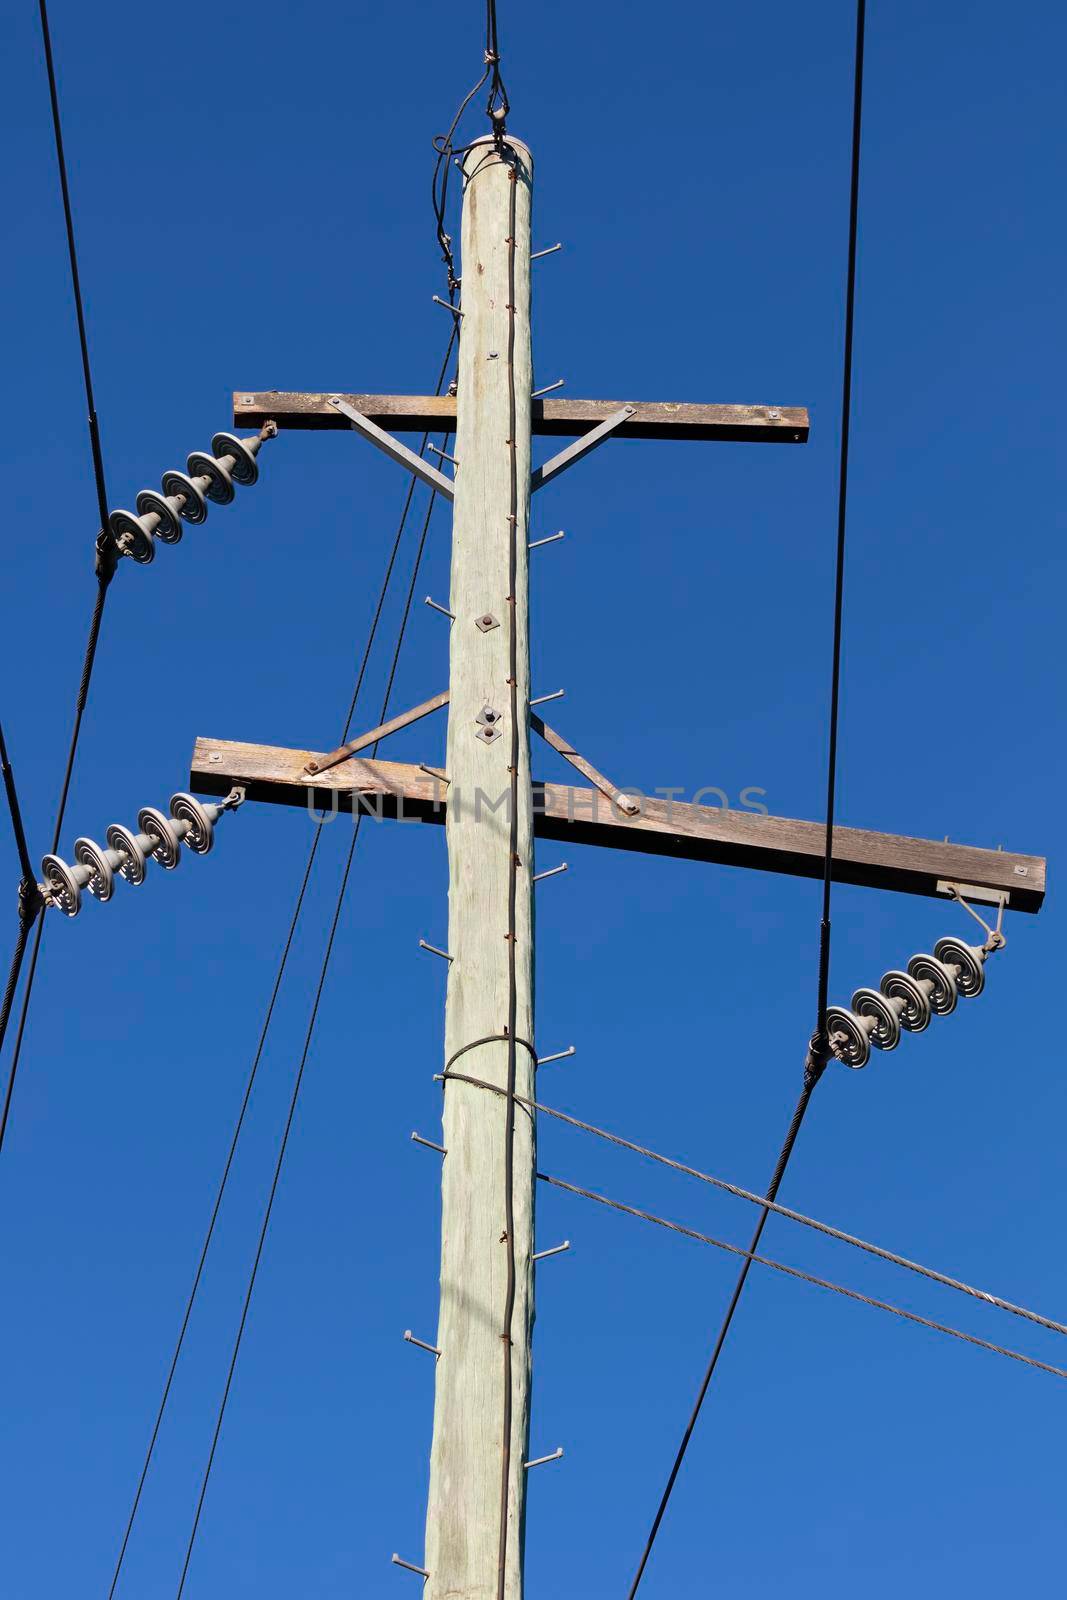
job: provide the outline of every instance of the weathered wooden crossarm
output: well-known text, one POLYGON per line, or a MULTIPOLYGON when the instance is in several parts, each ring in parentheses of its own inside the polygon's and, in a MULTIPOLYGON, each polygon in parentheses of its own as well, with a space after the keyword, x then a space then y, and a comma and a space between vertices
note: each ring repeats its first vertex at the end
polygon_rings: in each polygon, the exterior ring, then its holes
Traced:
MULTIPOLYGON (((807 442, 809 430, 808 412, 804 407, 565 399, 543 399, 531 401, 533 434, 568 438, 588 431, 626 404, 633 404, 633 415, 615 431, 617 438, 710 440, 791 444, 807 442)), ((282 428, 343 430, 351 425, 328 400, 333 393, 378 426, 394 433, 456 429, 457 403, 455 397, 364 394, 339 392, 239 391, 234 392, 234 424, 240 427, 259 427, 270 418, 282 428)))
MULTIPOLYGON (((539 837, 757 869, 810 878, 821 877, 824 840, 823 824, 657 799, 644 799, 640 814, 629 818, 595 789, 538 782, 535 786, 535 833, 539 837)), ((449 786, 412 764, 352 758, 311 779, 304 770, 308 762, 325 760, 323 753, 201 738, 196 741, 189 786, 198 793, 224 794, 235 784, 245 785, 249 798, 300 806, 313 802, 328 809, 351 810, 354 803, 376 816, 442 823, 451 796, 449 786)), ((1044 858, 842 827, 834 830, 834 881, 936 897, 938 881, 961 882, 1008 893, 1010 909, 1037 913, 1046 893, 1044 858)), ((499 797, 487 794, 480 802, 488 810, 499 797)), ((462 795, 458 803, 474 806, 478 797, 462 795)))

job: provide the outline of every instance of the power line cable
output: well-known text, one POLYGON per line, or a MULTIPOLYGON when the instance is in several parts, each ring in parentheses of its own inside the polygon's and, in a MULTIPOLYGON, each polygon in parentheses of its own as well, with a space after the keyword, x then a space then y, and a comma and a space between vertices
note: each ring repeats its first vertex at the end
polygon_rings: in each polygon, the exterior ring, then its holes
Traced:
MULTIPOLYGON (((1059 1334, 1067 1336, 1067 1325, 969 1284, 791 1208, 774 1202, 727 1180, 710 1174, 538 1101, 516 1094, 517 1103, 663 1166, 707 1184, 899 1267, 1059 1334)), ((507 1092, 498 1085, 448 1070, 434 1076, 444 1081, 452 1079, 502 1096, 507 1092)))
POLYGON ((436 135, 432 142, 437 155, 431 182, 431 193, 437 240, 446 270, 450 304, 454 300, 459 281, 455 276, 455 264, 451 237, 446 228, 446 212, 448 188, 453 159, 466 146, 457 146, 454 141, 461 120, 469 105, 488 80, 492 78, 486 110, 498 142, 503 141, 510 105, 499 69, 500 60, 495 0, 487 0, 486 33, 483 73, 463 98, 446 135, 436 135))
POLYGON ((1061 1378, 1067 1379, 1066 1370, 931 1319, 773 1259, 746 1251, 738 1246, 542 1172, 537 1172, 538 1179, 552 1186, 598 1203, 635 1218, 646 1221, 681 1235, 732 1254, 745 1256, 748 1263, 755 1263, 924 1327, 1061 1378))
POLYGON ((0 1010, 0 1049, 3 1044, 32 924, 40 909, 40 896, 28 851, 24 827, 14 774, 9 758, 2 726, 0 724, 0 766, 21 874, 18 896, 18 930, 0 1010))
MULTIPOLYGON (((321 999, 364 813, 360 812, 355 819, 352 838, 343 871, 313 1003, 256 1247, 245 1296, 186 1550, 176 1598, 181 1600, 226 1410, 293 1121, 316 1024, 321 999)), ((436 500, 436 493, 432 491, 425 515, 384 695, 379 722, 385 721, 432 515, 436 500)), ((380 740, 376 741, 370 751, 370 759, 375 758, 380 740)), ((444 434, 442 443, 447 444, 450 431, 444 434)))
MULTIPOLYGON (((108 1593, 108 1600, 114 1598, 154 1453, 231 1170, 300 916, 322 833, 321 817, 317 824, 278 965, 253 1059, 185 1307, 108 1593)), ((344 742, 350 730, 409 515, 416 481, 412 476, 388 558, 371 624, 361 657, 340 742, 344 742)), ((434 392, 440 394, 456 340, 456 329, 452 328, 434 392)), ((429 440, 429 431, 423 437, 420 454, 425 453, 429 440)), ((424 531, 419 548, 419 561, 425 537, 424 531)), ((412 601, 409 590, 407 609, 412 601)))
MULTIPOLYGON (((38 0, 50 100, 87 411, 87 419, 100 524, 95 547, 95 573, 98 585, 75 705, 75 713, 55 819, 51 848, 53 853, 57 850, 67 803, 107 594, 117 563, 117 550, 108 525, 108 505, 98 418, 96 410, 61 121, 57 86, 46 0, 38 0)), ((0 1120, 0 1151, 4 1141, 45 923, 40 899, 27 894, 24 898, 38 918, 0 1120)), ((22 915, 16 955, 20 969, 32 916, 22 915)), ((1 1045, 16 988, 9 978, 0 1031, 1 1045)), ((15 982, 19 976, 13 962, 15 982)))
POLYGON ((496 0, 487 0, 485 59, 492 72, 492 80, 486 111, 498 139, 502 139, 506 129, 506 120, 510 110, 510 104, 500 71, 500 57, 496 0))
MULTIPOLYGON (((827 797, 817 993, 816 1024, 805 1064, 803 1085, 765 1198, 775 1200, 814 1090, 828 1061, 828 1046, 826 1026, 831 939, 831 902, 843 619, 849 436, 850 425, 859 192, 865 14, 865 0, 857 0, 854 69, 841 429, 839 463, 832 658, 826 793, 827 797)), ((634 1600, 675 1485, 770 1212, 766 1207, 760 1215, 712 1350, 698 1393, 653 1519, 627 1598, 634 1600)))

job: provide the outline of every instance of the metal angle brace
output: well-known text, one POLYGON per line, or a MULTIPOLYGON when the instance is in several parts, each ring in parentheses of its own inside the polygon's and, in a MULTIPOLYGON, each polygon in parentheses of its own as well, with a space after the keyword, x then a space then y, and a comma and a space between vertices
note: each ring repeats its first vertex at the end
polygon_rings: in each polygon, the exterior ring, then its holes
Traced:
POLYGON ((351 406, 338 395, 330 395, 329 403, 346 417, 352 427, 396 462, 450 501, 454 499, 454 483, 444 474, 385 430, 351 406))
POLYGON ((384 722, 334 750, 322 758, 309 760, 304 767, 305 773, 313 775, 322 773, 367 747, 396 732, 449 703, 450 692, 445 690, 426 701, 384 722))
POLYGON ((531 473, 531 492, 538 490, 584 457, 634 414, 635 406, 627 405, 608 416, 599 424, 531 473))

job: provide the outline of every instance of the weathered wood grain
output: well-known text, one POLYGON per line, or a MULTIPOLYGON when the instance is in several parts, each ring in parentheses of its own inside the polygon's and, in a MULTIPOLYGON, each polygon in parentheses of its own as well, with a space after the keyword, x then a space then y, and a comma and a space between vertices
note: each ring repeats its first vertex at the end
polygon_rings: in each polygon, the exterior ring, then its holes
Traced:
MULTIPOLYGON (((653 798, 643 800, 640 815, 627 818, 596 790, 534 782, 534 836, 813 878, 821 877, 824 834, 823 824, 653 798)), ((320 784, 302 772, 306 760, 318 758, 310 751, 200 739, 195 748, 190 783, 199 792, 224 795, 234 783, 246 783, 250 798, 292 805, 308 804, 309 789, 319 803, 348 811, 354 803, 384 816, 443 822, 451 787, 409 764, 354 759, 331 770, 320 784)), ((838 826, 834 831, 834 881, 938 898, 939 879, 1009 891, 1012 911, 1039 912, 1046 890, 1046 863, 1043 857, 838 826)))
MULTIPOLYGON (((809 435, 809 419, 806 407, 755 405, 544 398, 530 402, 532 434, 553 437, 576 437, 625 405, 633 405, 635 414, 612 435, 617 438, 709 440, 787 444, 805 443, 809 435)), ((259 428, 269 418, 283 428, 310 430, 350 428, 350 424, 328 401, 329 394, 336 394, 379 426, 393 433, 456 429, 457 405, 455 397, 369 394, 333 390, 310 392, 237 390, 233 397, 234 425, 259 428)))
MULTIPOLYGON (((531 466, 529 410, 520 405, 511 426, 511 390, 527 396, 532 386, 529 253, 532 164, 525 148, 510 161, 489 141, 478 142, 464 155, 462 336, 459 355, 450 601, 450 674, 446 769, 456 793, 504 800, 500 810, 452 804, 446 818, 449 880, 444 1062, 476 1041, 487 1040, 462 1058, 500 1088, 509 1080, 510 971, 515 970, 515 1039, 533 1041, 533 830, 527 702, 529 682, 527 553, 531 466), (487 705, 497 713, 489 743, 478 717, 487 705), (514 846, 510 831, 513 733, 516 795, 514 846), (501 625, 484 630, 476 624, 489 612, 501 625), (512 722, 513 676, 518 718, 512 722)), ((505 1425, 508 1444, 505 1600, 522 1600, 523 1536, 530 1407, 535 1170, 533 1118, 521 1113, 514 1120, 510 1185, 505 1102, 462 1084, 447 1084, 444 1092, 440 1288, 435 1398, 426 1521, 424 1600, 497 1595, 505 1425), (509 1249, 514 1259, 514 1303, 506 1324, 509 1249), (505 1417, 505 1378, 511 1405, 505 1417)), ((516 1089, 533 1097, 534 1063, 531 1052, 515 1048, 516 1089)))

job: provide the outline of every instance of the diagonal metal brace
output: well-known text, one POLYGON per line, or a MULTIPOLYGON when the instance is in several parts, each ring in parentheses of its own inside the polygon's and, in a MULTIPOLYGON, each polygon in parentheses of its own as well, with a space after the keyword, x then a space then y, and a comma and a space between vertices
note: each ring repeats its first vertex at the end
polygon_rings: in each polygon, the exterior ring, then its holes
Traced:
POLYGON ((531 473, 531 493, 540 488, 583 458, 634 414, 635 406, 627 405, 612 413, 600 423, 531 473))
POLYGON ((311 760, 306 763, 304 770, 308 775, 322 773, 392 733, 396 732, 449 703, 450 692, 445 690, 426 701, 392 718, 316 760, 311 760))
POLYGON ((337 395, 330 395, 327 402, 344 415, 353 428, 396 462, 450 501, 454 499, 454 483, 444 474, 392 435, 358 411, 337 395))
POLYGON ((615 785, 574 749, 563 737, 550 727, 532 711, 529 718, 531 729, 542 737, 545 742, 586 778, 625 815, 633 817, 640 809, 640 805, 615 785))

